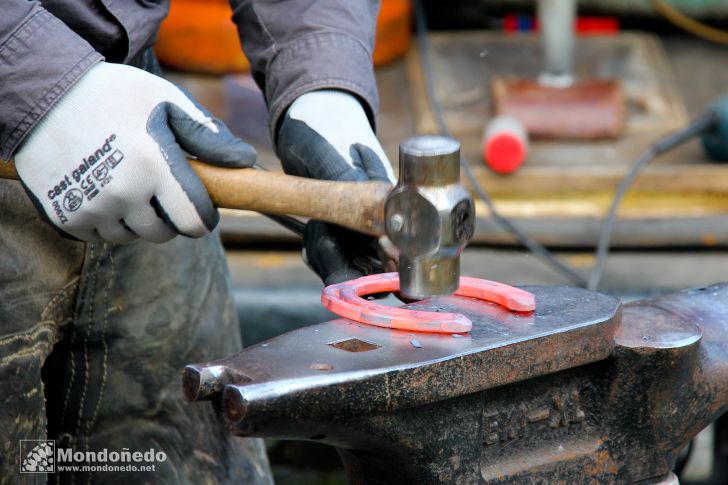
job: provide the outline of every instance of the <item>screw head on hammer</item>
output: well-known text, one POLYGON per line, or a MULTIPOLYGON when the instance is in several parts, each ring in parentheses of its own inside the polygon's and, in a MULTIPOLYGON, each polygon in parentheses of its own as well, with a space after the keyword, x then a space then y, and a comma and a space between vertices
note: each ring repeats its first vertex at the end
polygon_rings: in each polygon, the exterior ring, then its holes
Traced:
POLYGON ((394 232, 399 232, 403 229, 405 220, 401 214, 395 214, 388 220, 389 224, 389 228, 394 232))

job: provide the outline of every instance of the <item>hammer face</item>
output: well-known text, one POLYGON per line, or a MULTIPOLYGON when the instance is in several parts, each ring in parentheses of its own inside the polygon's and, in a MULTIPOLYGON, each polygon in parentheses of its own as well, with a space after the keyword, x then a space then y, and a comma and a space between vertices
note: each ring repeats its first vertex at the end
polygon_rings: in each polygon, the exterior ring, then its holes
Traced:
POLYGON ((460 167, 459 144, 453 139, 444 137, 422 136, 405 140, 400 147, 400 181, 388 198, 385 207, 385 227, 387 235, 400 251, 400 292, 410 299, 421 299, 433 296, 452 294, 457 288, 460 273, 459 268, 460 254, 473 235, 475 218, 474 207, 470 193, 459 183, 460 167))

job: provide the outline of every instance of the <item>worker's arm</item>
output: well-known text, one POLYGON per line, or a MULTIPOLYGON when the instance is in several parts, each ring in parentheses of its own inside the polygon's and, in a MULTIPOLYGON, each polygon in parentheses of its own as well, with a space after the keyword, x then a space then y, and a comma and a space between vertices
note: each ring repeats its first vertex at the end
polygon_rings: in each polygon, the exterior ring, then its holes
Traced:
POLYGON ((371 58, 374 41, 376 17, 379 6, 379 1, 356 0, 290 0, 273 2, 264 0, 230 0, 234 11, 233 18, 237 25, 243 48, 251 64, 252 74, 263 92, 269 107, 271 134, 275 144, 282 117, 293 101, 306 92, 323 89, 338 89, 354 94, 360 101, 373 127, 378 107, 378 100, 371 58))
MULTIPOLYGON (((390 164, 374 133, 378 101, 372 62, 372 53, 379 2, 340 0, 294 0, 274 2, 259 0, 231 0, 243 47, 251 63, 253 75, 264 93, 270 112, 270 133, 286 173, 326 180, 394 180, 390 164)), ((376 244, 372 239, 328 224, 312 222, 307 227, 304 237, 304 253, 309 264, 327 284, 359 276, 372 270, 360 262, 372 260, 362 255, 376 255, 376 244)))
POLYGON ((83 74, 104 58, 86 42, 68 28, 58 19, 41 7, 39 3, 26 0, 3 0, 1 9, 0 26, 0 159, 9 160, 18 146, 43 117, 83 74))
POLYGON ((114 242, 125 242, 140 238, 156 242, 166 241, 178 234, 201 236, 212 230, 219 218, 205 188, 187 162, 186 152, 215 165, 234 167, 251 166, 255 160, 255 152, 251 147, 234 137, 220 121, 214 118, 185 93, 169 82, 134 67, 104 62, 102 56, 67 26, 37 4, 21 0, 4 2, 0 25, 0 137, 2 158, 13 156, 18 174, 26 190, 42 216, 64 233, 85 241, 102 239, 114 242))

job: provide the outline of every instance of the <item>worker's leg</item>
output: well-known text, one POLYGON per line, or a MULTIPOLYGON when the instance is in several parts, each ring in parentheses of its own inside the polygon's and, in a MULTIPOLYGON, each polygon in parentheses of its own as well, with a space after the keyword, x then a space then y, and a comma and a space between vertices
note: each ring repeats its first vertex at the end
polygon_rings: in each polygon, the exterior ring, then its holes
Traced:
MULTIPOLYGON (((229 286, 222 251, 216 236, 201 240, 177 239, 166 245, 134 244, 128 246, 88 245, 63 239, 40 220, 17 182, 0 181, 0 300, 0 397, 0 432, 4 438, 0 458, 0 483, 46 483, 46 474, 20 475, 20 440, 56 439, 59 448, 70 446, 72 450, 144 451, 150 448, 165 452, 167 460, 155 464, 156 472, 138 477, 123 472, 92 476, 77 473, 75 483, 131 480, 135 483, 201 483, 234 481, 252 483, 269 481, 266 459, 261 441, 233 439, 214 418, 210 405, 186 403, 181 394, 181 371, 184 364, 225 356, 240 348, 239 332, 229 295, 229 286)), ((71 482, 72 474, 48 475, 71 482)))
MULTIPOLYGON (((0 483, 47 483, 46 474, 19 474, 21 463, 39 442, 26 441, 21 445, 21 440, 46 440, 46 419, 44 389, 41 377, 41 369, 54 344, 59 338, 62 326, 68 324, 72 319, 84 251, 84 244, 61 239, 51 227, 41 223, 34 209, 17 181, 0 180, 0 437, 0 483)), ((26 471, 38 471, 38 465, 32 458, 26 464, 26 471)))
POLYGON ((159 483, 270 483, 270 476, 262 440, 241 440, 231 436, 216 419, 209 404, 189 404, 182 395, 181 374, 184 365, 219 358, 240 350, 241 342, 223 251, 216 233, 203 239, 178 238, 163 245, 140 242, 120 246, 103 243, 88 244, 80 287, 77 319, 69 336, 57 349, 57 359, 67 365, 57 377, 63 380, 65 390, 53 407, 60 410, 59 446, 67 446, 76 451, 115 451, 144 452, 150 449, 164 453, 166 460, 130 464, 135 465, 154 465, 155 472, 95 472, 64 475, 60 483, 159 483))
MULTIPOLYGON (((40 220, 17 182, 0 181, 0 380, 3 397, 0 418, 3 446, 0 458, 0 482, 18 483, 20 439, 46 439, 46 427, 59 448, 69 446, 72 451, 93 450, 122 453, 154 449, 165 454, 166 460, 154 464, 155 472, 135 476, 126 472, 99 474, 56 474, 48 477, 78 483, 122 482, 143 483, 211 483, 220 482, 257 483, 270 481, 262 441, 232 438, 214 418, 210 405, 187 405, 181 394, 181 371, 184 364, 220 357, 240 349, 239 331, 230 297, 226 266, 217 235, 197 241, 181 238, 162 246, 138 243, 122 247, 103 244, 86 245, 61 238, 40 220), (60 339, 50 356, 51 346, 60 339)), ((23 476, 24 483, 44 483, 45 474, 23 476)))

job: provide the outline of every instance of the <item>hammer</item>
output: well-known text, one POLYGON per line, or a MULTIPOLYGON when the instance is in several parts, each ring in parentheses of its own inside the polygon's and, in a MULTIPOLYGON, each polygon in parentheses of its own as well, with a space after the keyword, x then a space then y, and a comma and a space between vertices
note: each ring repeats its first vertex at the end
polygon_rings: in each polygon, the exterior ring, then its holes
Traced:
MULTIPOLYGON (((367 234, 380 237, 386 235, 399 254, 400 293, 407 298, 419 300, 428 297, 453 293, 458 287, 460 254, 474 234, 474 206, 470 194, 459 182, 460 162, 459 143, 451 138, 435 136, 417 136, 400 143, 400 181, 394 188, 387 182, 341 182, 316 180, 251 169, 226 169, 191 160, 190 164, 204 184, 216 207, 257 211, 264 214, 300 216, 332 223, 367 234)), ((0 178, 17 178, 14 164, 0 162, 0 178)))

